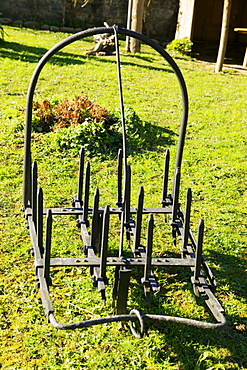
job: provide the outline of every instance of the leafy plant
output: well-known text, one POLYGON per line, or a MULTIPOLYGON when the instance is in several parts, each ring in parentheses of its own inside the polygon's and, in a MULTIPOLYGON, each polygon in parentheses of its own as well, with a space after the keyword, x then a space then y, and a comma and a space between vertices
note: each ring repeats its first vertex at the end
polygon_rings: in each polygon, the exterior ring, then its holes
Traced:
POLYGON ((179 39, 175 39, 170 43, 167 45, 166 50, 169 52, 178 52, 184 55, 188 55, 191 53, 192 49, 193 43, 189 38, 190 37, 186 37, 179 39))
POLYGON ((108 130, 104 127, 103 123, 99 123, 86 119, 82 124, 78 125, 74 124, 57 132, 56 142, 60 150, 66 152, 72 151, 77 155, 79 148, 83 146, 87 155, 92 156, 96 154, 103 154, 112 147, 113 141, 112 137, 110 135, 108 130))
MULTIPOLYGON (((80 147, 83 146, 88 156, 93 156, 96 154, 115 153, 118 147, 121 146, 122 138, 122 126, 120 117, 118 113, 110 113, 104 108, 89 100, 87 96, 76 96, 71 100, 65 99, 59 104, 53 104, 46 99, 40 103, 36 101, 34 103, 34 113, 33 128, 34 132, 46 133, 52 131, 56 131, 56 141, 59 149, 66 152, 71 151, 77 153, 80 147)), ((137 150, 146 149, 151 145, 153 135, 151 129, 151 125, 147 122, 142 121, 133 109, 126 108, 125 113, 127 144, 129 150, 137 150)))
POLYGON ((104 127, 109 127, 112 123, 112 119, 106 109, 99 107, 96 103, 89 100, 87 96, 75 96, 72 100, 64 99, 60 104, 52 103, 46 99, 41 102, 34 101, 33 105, 35 116, 32 124, 34 132, 40 132, 44 133, 56 129, 62 128, 66 128, 74 124, 76 125, 81 124, 86 120, 99 123, 104 123, 104 127))
MULTIPOLYGON (((129 107, 126 107, 125 112, 126 133, 128 146, 133 149, 148 149, 153 141, 154 137, 150 123, 146 122, 147 121, 142 121, 133 109, 129 107)), ((123 129, 119 127, 119 131, 123 129)))
POLYGON ((33 106, 35 117, 32 123, 32 127, 34 132, 41 132, 43 133, 51 131, 51 129, 54 125, 55 119, 55 114, 53 110, 53 108, 51 104, 48 100, 45 100, 41 103, 36 102, 38 101, 34 101, 33 106))

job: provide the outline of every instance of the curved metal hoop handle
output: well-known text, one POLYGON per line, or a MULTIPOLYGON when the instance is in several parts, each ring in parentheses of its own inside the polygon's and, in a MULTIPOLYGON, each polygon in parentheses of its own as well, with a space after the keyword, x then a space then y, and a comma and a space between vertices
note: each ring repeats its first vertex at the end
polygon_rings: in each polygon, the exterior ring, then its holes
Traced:
POLYGON ((26 209, 31 199, 31 139, 32 117, 32 109, 34 93, 39 76, 43 68, 52 56, 65 47, 74 42, 90 36, 105 33, 113 34, 117 28, 117 33, 123 35, 138 39, 143 43, 148 45, 158 52, 169 64, 173 70, 177 78, 181 90, 183 110, 178 145, 175 168, 180 168, 181 166, 186 130, 188 115, 188 96, 185 81, 179 68, 173 59, 161 46, 151 39, 141 34, 119 27, 114 26, 108 28, 102 27, 89 29, 75 34, 68 37, 57 44, 48 51, 46 53, 40 60, 36 67, 31 79, 28 90, 26 108, 25 132, 24 163, 23 186, 23 209, 26 209))

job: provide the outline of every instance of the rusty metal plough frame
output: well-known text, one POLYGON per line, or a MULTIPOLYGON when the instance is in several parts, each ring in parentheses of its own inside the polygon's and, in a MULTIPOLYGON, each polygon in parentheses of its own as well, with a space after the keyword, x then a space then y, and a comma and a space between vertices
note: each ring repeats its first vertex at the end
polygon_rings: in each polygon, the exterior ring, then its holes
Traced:
POLYGON ((25 138, 23 205, 32 243, 32 251, 34 258, 35 274, 47 320, 56 328, 67 330, 86 327, 109 322, 129 322, 132 333, 137 337, 142 337, 144 333, 144 320, 158 320, 168 322, 174 322, 206 328, 218 328, 224 326, 226 322, 223 309, 214 295, 216 284, 214 277, 202 254, 204 223, 200 220, 197 241, 192 233, 190 226, 191 190, 187 191, 186 209, 183 213, 179 203, 180 173, 188 114, 188 99, 186 87, 183 77, 177 65, 167 52, 154 41, 145 36, 123 28, 113 27, 89 29, 70 36, 56 45, 45 54, 39 62, 33 74, 29 87, 27 99, 25 138), (46 63, 53 55, 66 46, 78 40, 106 32, 115 36, 116 52, 116 60, 122 122, 123 148, 119 150, 118 159, 117 201, 115 207, 99 207, 99 189, 95 190, 93 207, 89 208, 90 163, 87 161, 84 172, 84 153, 82 148, 80 154, 80 159, 78 191, 74 199, 72 208, 61 208, 43 209, 43 191, 37 184, 37 164, 31 162, 31 135, 33 98, 36 85, 41 71, 46 63), (144 190, 140 188, 137 207, 131 207, 130 203, 131 181, 131 169, 126 157, 126 137, 123 99, 120 68, 119 35, 133 37, 148 45, 159 53, 169 64, 176 75, 181 90, 183 109, 173 183, 173 189, 172 194, 167 194, 169 168, 169 151, 166 152, 161 205, 157 208, 144 208, 144 190), (158 285, 153 269, 158 268, 164 269, 169 266, 183 266, 191 271, 191 280, 194 292, 196 298, 202 297, 216 321, 215 323, 179 317, 149 314, 142 314, 137 310, 132 310, 127 314, 127 300, 130 277, 133 267, 142 267, 143 271, 142 282, 146 298, 149 302, 151 291, 158 291, 158 285), (56 319, 49 291, 51 283, 50 268, 63 266, 84 266, 89 267, 94 286, 98 288, 104 302, 105 298, 105 287, 108 282, 106 274, 108 266, 115 266, 115 277, 113 289, 113 298, 116 302, 116 315, 112 316, 66 324, 59 323, 56 319), (86 256, 77 258, 52 258, 51 253, 52 215, 77 215, 77 224, 80 228, 86 256), (152 254, 154 218, 157 213, 171 219, 171 231, 174 242, 178 239, 180 244, 181 258, 156 257, 152 254), (110 219, 112 214, 118 214, 120 222, 120 242, 118 256, 108 257, 108 235, 110 219), (140 239, 143 214, 149 214, 146 246, 142 245, 140 239), (125 241, 132 250, 132 257, 125 257, 125 241), (46 233, 45 242, 43 247, 43 219, 46 215, 46 233), (140 325, 138 333, 133 323, 137 321, 140 325))

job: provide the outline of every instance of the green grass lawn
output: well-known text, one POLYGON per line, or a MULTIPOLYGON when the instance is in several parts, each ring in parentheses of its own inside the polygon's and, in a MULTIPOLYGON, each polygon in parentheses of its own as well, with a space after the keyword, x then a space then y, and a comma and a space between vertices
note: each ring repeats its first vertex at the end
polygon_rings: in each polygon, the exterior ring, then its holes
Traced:
MULTIPOLYGON (((218 285, 216 295, 225 309, 228 325, 223 329, 212 331, 168 323, 163 325, 155 323, 149 327, 147 336, 140 340, 133 338, 127 327, 120 330, 117 323, 68 332, 58 331, 46 322, 38 290, 36 290, 32 259, 28 252, 31 243, 21 210, 23 154, 23 129, 25 101, 29 81, 38 61, 48 49, 67 35, 9 27, 5 27, 5 41, 0 43, 0 156, 1 160, 0 175, 1 236, 0 253, 0 368, 7 369, 151 369, 247 369, 247 266, 246 255, 247 233, 247 143, 246 76, 230 70, 217 74, 210 68, 186 57, 176 56, 175 60, 181 69, 188 87, 190 103, 190 113, 182 167, 181 204, 184 209, 186 189, 191 186, 193 195, 192 214, 192 227, 196 234, 199 218, 205 219, 204 255, 216 277, 218 285)), ((143 47, 141 55, 121 55, 124 98, 127 107, 132 107, 142 120, 151 124, 158 140, 147 150, 129 153, 129 162, 132 166, 132 185, 131 204, 136 205, 139 186, 144 185, 146 206, 159 206, 161 196, 163 164, 165 149, 169 146, 174 164, 181 112, 180 94, 176 79, 169 66, 148 47, 143 47)), ((96 43, 89 38, 68 46, 51 59, 42 72, 37 86, 35 99, 39 101, 45 99, 54 102, 84 94, 112 113, 119 107, 115 57, 86 56, 84 52, 96 43)), ((33 134, 33 159, 37 160, 39 171, 39 183, 44 192, 45 206, 70 206, 71 199, 76 194, 78 158, 72 152, 66 153, 59 151, 56 142, 56 131, 46 134, 33 134)), ((53 272, 53 286, 51 290, 59 320, 66 322, 111 315, 111 292, 112 274, 109 270, 110 283, 107 289, 107 302, 104 308, 96 290, 92 286, 88 271, 83 269, 66 269, 53 272)), ((196 305, 187 276, 184 272, 170 269, 159 273, 160 293, 153 296, 151 309, 145 302, 142 289, 135 280, 131 281, 128 308, 138 307, 144 312, 155 312, 205 320, 209 317, 203 306, 196 305)), ((100 205, 114 204, 116 200, 116 156, 97 156, 91 159, 92 176, 90 188, 92 196, 96 185, 100 190, 100 205)), ((79 233, 73 218, 66 219, 62 230, 57 227, 60 220, 57 215, 54 221, 52 252, 64 256, 78 256, 82 254, 79 233)), ((177 253, 158 218, 155 231, 157 240, 163 243, 165 252, 177 253)), ((114 224, 111 233, 110 248, 114 249, 116 242, 114 224)))

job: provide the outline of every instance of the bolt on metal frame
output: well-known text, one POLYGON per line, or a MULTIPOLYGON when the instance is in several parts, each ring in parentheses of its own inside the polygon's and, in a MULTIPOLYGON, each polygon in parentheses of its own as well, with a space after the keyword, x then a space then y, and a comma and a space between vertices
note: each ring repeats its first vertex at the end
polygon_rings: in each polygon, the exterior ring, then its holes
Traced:
POLYGON ((205 328, 218 328, 224 326, 226 322, 223 309, 214 294, 216 286, 216 281, 202 253, 204 226, 203 220, 199 222, 198 239, 196 240, 190 228, 191 190, 188 188, 185 213, 181 208, 179 203, 180 173, 188 114, 188 98, 186 86, 181 72, 174 60, 161 46, 146 36, 117 26, 88 29, 68 37, 49 50, 40 60, 31 79, 27 96, 23 188, 23 208, 32 243, 31 251, 34 257, 35 273, 46 317, 55 328, 66 330, 88 327, 95 325, 112 322, 130 322, 130 329, 136 337, 140 338, 145 334, 144 321, 159 321, 180 323, 205 328), (117 197, 116 206, 99 207, 99 189, 95 190, 93 206, 89 208, 90 168, 91 163, 87 162, 84 170, 84 151, 82 147, 80 154, 78 184, 78 191, 71 208, 58 208, 44 209, 43 204, 43 195, 42 188, 38 188, 37 180, 38 174, 36 162, 31 160, 31 143, 32 109, 34 92, 40 74, 47 61, 62 48, 78 40, 105 32, 115 35, 116 57, 123 139, 122 146, 118 153, 118 164, 117 197), (154 49, 169 63, 177 78, 181 91, 183 108, 172 188, 172 194, 168 194, 168 185, 170 154, 166 151, 162 189, 161 207, 144 208, 144 188, 140 187, 137 207, 132 207, 130 203, 131 183, 131 170, 126 153, 126 135, 123 97, 120 66, 119 35, 136 38, 154 49), (158 290, 158 282, 152 269, 157 268, 164 269, 169 266, 179 267, 183 266, 191 271, 191 281, 196 299, 203 298, 216 323, 164 315, 142 314, 137 310, 131 310, 127 315, 127 302, 129 283, 133 267, 143 267, 143 276, 141 280, 146 298, 149 303, 151 293, 158 290), (115 274, 113 288, 113 299, 116 303, 116 315, 112 316, 66 324, 60 323, 56 320, 53 306, 49 291, 52 282, 50 276, 50 268, 64 266, 88 267, 95 287, 97 287, 103 301, 106 301, 107 269, 110 265, 115 267, 115 274), (80 229, 86 256, 82 258, 51 258, 52 222, 53 215, 76 215, 78 225, 80 229), (153 257, 153 240, 154 216, 160 214, 171 219, 171 233, 174 243, 179 239, 181 254, 181 258, 153 257), (110 220, 113 214, 118 215, 120 222, 120 235, 119 252, 117 256, 113 257, 108 256, 108 244, 110 220), (142 216, 148 214, 147 239, 145 246, 141 244, 142 216), (125 257, 125 241, 132 251, 133 257, 125 257), (43 243, 43 231, 44 215, 46 219, 46 235, 43 243), (138 333, 134 325, 136 321, 141 325, 138 333))

